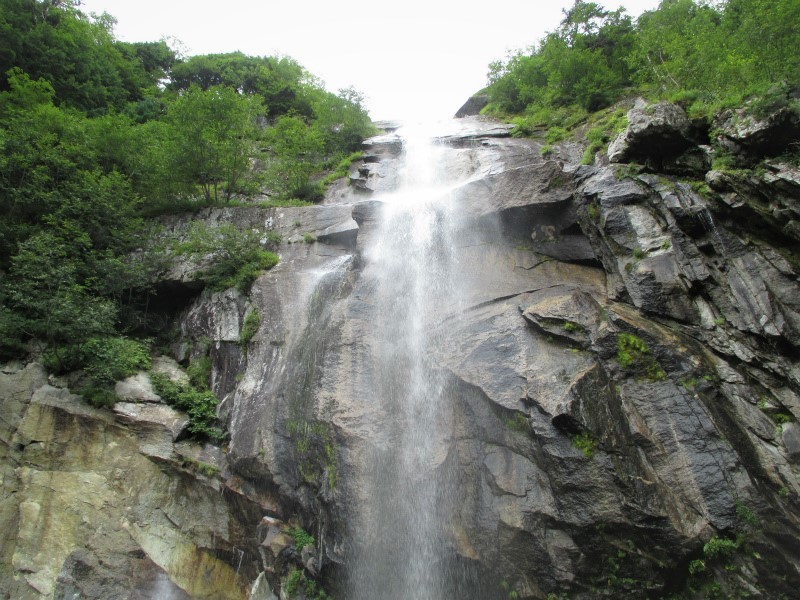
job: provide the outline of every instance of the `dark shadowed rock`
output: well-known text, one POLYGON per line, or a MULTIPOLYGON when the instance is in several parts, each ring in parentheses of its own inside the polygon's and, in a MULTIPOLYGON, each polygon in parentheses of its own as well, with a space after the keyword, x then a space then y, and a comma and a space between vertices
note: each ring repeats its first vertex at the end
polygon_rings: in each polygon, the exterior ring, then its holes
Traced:
POLYGON ((469 98, 458 110, 455 114, 455 118, 460 118, 478 115, 483 108, 489 103, 490 99, 489 95, 477 95, 469 98))

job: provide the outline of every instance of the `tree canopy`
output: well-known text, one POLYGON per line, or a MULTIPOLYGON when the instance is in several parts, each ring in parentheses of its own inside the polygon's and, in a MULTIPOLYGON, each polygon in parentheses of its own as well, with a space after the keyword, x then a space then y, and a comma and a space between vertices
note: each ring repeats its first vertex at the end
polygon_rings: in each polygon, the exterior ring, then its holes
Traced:
MULTIPOLYGON (((0 358, 17 354, 33 339, 46 345, 54 364, 66 364, 91 339, 131 333, 139 322, 124 303, 134 290, 144 290, 154 263, 146 259, 149 236, 146 216, 256 197, 280 200, 320 198, 325 175, 372 133, 372 124, 356 91, 329 92, 297 62, 287 57, 251 57, 238 52, 181 58, 165 41, 121 42, 113 36, 114 19, 109 14, 86 16, 74 0, 5 0, 0 6, 0 241, 0 358)), ((260 253, 251 270, 271 266, 260 253)))
POLYGON ((548 34, 536 46, 490 65, 488 91, 492 101, 490 110, 508 114, 525 114, 534 119, 562 106, 591 111, 610 105, 622 96, 633 92, 656 97, 684 96, 694 98, 698 112, 715 105, 740 103, 745 96, 763 93, 772 86, 784 82, 795 83, 800 80, 800 58, 796 51, 800 44, 800 0, 663 0, 657 9, 643 13, 635 22, 621 9, 609 11, 598 3, 576 0, 556 30, 548 34))

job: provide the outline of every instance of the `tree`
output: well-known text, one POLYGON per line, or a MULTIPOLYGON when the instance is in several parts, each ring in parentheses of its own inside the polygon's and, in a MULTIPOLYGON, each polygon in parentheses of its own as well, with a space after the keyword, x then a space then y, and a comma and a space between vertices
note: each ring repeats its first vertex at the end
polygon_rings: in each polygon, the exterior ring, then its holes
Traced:
POLYGON ((255 118, 262 108, 260 98, 240 94, 234 89, 222 86, 213 86, 205 90, 197 86, 191 86, 186 92, 182 93, 168 109, 167 119, 173 129, 176 175, 187 183, 201 186, 206 201, 217 203, 223 194, 226 201, 231 198, 250 166, 250 162, 255 154, 255 140, 257 132, 255 118))

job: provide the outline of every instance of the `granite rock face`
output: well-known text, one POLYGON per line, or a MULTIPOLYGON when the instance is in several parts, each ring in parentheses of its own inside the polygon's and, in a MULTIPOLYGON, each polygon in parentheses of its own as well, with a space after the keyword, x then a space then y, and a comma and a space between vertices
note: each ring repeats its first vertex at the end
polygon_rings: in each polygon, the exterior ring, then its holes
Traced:
MULTIPOLYGON (((662 597, 714 584, 730 596, 791 597, 800 582, 800 434, 800 301, 796 253, 790 251, 797 199, 793 166, 777 163, 755 181, 709 172, 707 196, 655 168, 669 158, 648 145, 670 138, 670 157, 693 151, 701 141, 677 107, 659 106, 650 113, 642 106, 615 160, 649 159, 649 173, 544 160, 534 142, 508 137, 508 128, 472 117, 435 140, 444 162, 451 272, 459 297, 434 297, 424 364, 447 397, 425 480, 442 479, 458 508, 443 514, 442 560, 467 577, 475 598, 498 598, 629 598, 662 597), (703 548, 729 540, 724 560, 703 548)), ((386 194, 397 192, 409 147, 401 131, 372 139, 362 162, 354 164, 349 189, 334 191, 319 207, 212 210, 199 218, 281 233, 280 263, 257 279, 249 295, 194 291, 179 308, 180 336, 172 351, 179 361, 208 355, 212 364, 211 381, 230 435, 224 452, 181 440, 180 419, 139 391, 113 412, 90 409, 64 390, 50 387, 40 366, 9 366, 3 374, 2 460, 4 499, 1 518, 4 593, 11 597, 137 597, 133 590, 162 585, 191 598, 286 598, 292 570, 317 581, 335 598, 348 598, 347 576, 354 560, 353 530, 370 487, 370 459, 404 423, 376 399, 375 386, 385 376, 371 360, 388 346, 375 326, 401 316, 381 313, 374 297, 386 283, 375 268, 375 249, 385 236, 386 194), (257 310, 261 325, 246 345, 239 342, 244 318, 257 310), (303 526, 314 538, 313 544, 298 548, 290 526, 303 526), (214 572, 212 588, 200 583, 199 572, 214 572), (316 243, 298 243, 306 231, 316 236, 316 243), (196 465, 212 464, 210 477, 196 465)), ((186 287, 197 264, 171 265, 162 280, 186 287)), ((178 235, 188 223, 177 219, 169 228, 178 235)))

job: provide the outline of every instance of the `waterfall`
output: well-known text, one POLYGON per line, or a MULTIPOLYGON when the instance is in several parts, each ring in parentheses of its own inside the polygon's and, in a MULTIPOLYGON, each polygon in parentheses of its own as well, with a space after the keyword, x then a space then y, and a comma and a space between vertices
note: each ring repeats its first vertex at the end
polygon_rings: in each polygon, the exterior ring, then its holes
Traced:
POLYGON ((452 438, 452 400, 446 375, 432 367, 428 358, 440 340, 442 319, 458 314, 460 297, 455 213, 450 191, 457 182, 447 181, 446 157, 455 150, 432 141, 430 132, 420 128, 402 130, 404 157, 400 189, 384 196, 376 230, 364 250, 364 279, 372 283, 371 303, 376 341, 370 360, 372 404, 378 420, 376 439, 371 441, 352 534, 356 555, 351 564, 349 597, 354 600, 399 599, 435 600, 452 597, 455 562, 447 533, 448 524, 459 509, 452 491, 452 469, 447 466, 452 438))

